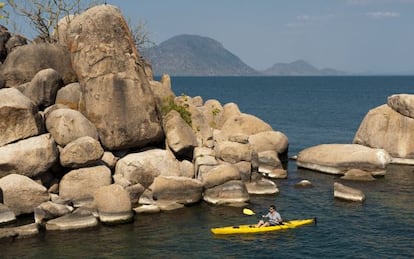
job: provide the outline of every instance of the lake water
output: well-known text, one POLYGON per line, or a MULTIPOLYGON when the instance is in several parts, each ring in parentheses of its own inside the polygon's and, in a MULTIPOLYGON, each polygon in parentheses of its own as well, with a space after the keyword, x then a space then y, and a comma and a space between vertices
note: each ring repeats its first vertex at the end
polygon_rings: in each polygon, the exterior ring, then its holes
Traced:
MULTIPOLYGON (((134 223, 113 227, 101 226, 96 229, 73 232, 47 232, 35 237, 22 240, 0 242, 0 258, 7 258, 153 258, 414 258, 414 166, 390 166, 385 177, 367 183, 343 182, 338 177, 296 168, 295 161, 288 161, 288 179, 275 181, 280 189, 279 195, 252 196, 249 207, 259 213, 272 204, 276 204, 281 215, 286 219, 318 217, 318 223, 292 230, 254 235, 233 235, 220 237, 212 235, 209 228, 228 225, 253 223, 257 221, 257 217, 243 215, 241 208, 214 206, 203 203, 175 211, 151 215, 137 215, 134 223), (333 182, 340 182, 362 190, 368 199, 363 203, 342 202, 333 198, 333 182), (296 189, 293 185, 303 179, 309 179, 315 186, 309 189, 296 189)), ((237 103, 242 112, 253 114, 267 122, 276 130, 283 132, 289 139, 289 155, 293 155, 305 148, 324 143, 351 143, 358 126, 368 110, 386 103, 388 96, 399 93, 414 93, 414 77, 383 77, 173 77, 172 82, 174 91, 178 96, 182 93, 192 96, 201 95, 204 100, 217 99, 223 104, 230 102, 237 103)))

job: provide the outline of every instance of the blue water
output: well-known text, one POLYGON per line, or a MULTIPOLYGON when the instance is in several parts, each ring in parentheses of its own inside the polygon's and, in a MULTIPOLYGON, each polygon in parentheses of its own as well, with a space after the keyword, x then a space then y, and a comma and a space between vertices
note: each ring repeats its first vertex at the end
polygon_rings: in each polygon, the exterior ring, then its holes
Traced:
MULTIPOLYGON (((288 161, 288 179, 275 181, 280 189, 279 195, 252 196, 249 207, 259 213, 270 204, 276 204, 282 216, 287 219, 318 217, 318 224, 287 231, 263 234, 216 237, 209 232, 212 227, 256 222, 256 217, 243 215, 240 208, 213 206, 203 203, 175 211, 151 215, 137 215, 134 223, 114 227, 101 226, 96 229, 77 232, 47 232, 33 238, 22 240, 0 242, 0 257, 9 258, 31 257, 36 258, 83 258, 87 257, 104 258, 335 258, 414 258, 414 167, 404 166, 389 166, 386 177, 365 183, 343 182, 348 185, 363 190, 368 198, 363 204, 333 200, 333 183, 341 180, 335 176, 323 174, 297 168, 294 161, 288 161), (296 189, 293 185, 303 179, 309 179, 315 186, 310 189, 296 189)), ((204 100, 217 99, 223 104, 230 102, 237 103, 241 111, 257 116, 270 124, 273 128, 286 134, 289 139, 289 155, 293 155, 307 147, 323 143, 351 143, 358 126, 368 110, 386 103, 388 96, 398 93, 414 93, 414 77, 223 77, 213 78, 193 77, 172 77, 173 90, 177 95, 184 93, 192 96, 201 95, 204 100)))

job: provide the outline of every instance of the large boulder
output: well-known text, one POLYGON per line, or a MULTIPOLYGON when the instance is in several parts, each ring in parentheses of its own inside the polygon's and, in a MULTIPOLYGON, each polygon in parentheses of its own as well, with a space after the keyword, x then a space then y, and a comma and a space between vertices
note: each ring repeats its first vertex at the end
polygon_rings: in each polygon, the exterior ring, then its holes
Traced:
POLYGON ((243 144, 236 142, 226 141, 222 141, 224 142, 220 142, 215 146, 215 150, 216 158, 230 163, 236 163, 242 161, 251 161, 252 155, 252 150, 249 144, 243 144))
POLYGON ((0 147, 0 177, 10 174, 21 174, 30 177, 34 177, 44 172, 45 172, 53 166, 57 160, 58 156, 58 150, 55 142, 53 138, 50 134, 43 134, 43 135, 32 137, 15 143, 0 147))
POLYGON ((137 147, 142 147, 150 143, 160 142, 163 137, 163 131, 157 114, 155 100, 144 71, 144 65, 137 51, 128 26, 119 9, 109 5, 100 5, 91 8, 76 17, 71 21, 67 39, 72 59, 72 65, 79 79, 82 91, 81 108, 82 113, 97 127, 102 144, 106 149, 115 150, 137 147))
POLYGON ((0 89, 0 101, 1 99, 0 108, 0 146, 19 140, 40 134, 43 129, 43 122, 36 108, 31 101, 15 88, 6 88, 4 89, 0 89))
POLYGON ((99 139, 98 132, 94 124, 93 124, 83 115, 79 112, 71 109, 65 108, 57 109, 49 113, 46 118, 46 127, 48 131, 52 134, 55 140, 60 146, 64 146, 73 141, 81 137, 88 136, 93 138, 97 141, 99 139))
POLYGON ((240 116, 241 114, 241 113, 237 104, 233 103, 228 103, 224 105, 221 114, 217 127, 219 129, 221 129, 228 119, 235 116, 240 116))
POLYGON ((121 186, 116 184, 105 186, 100 187, 94 194, 94 203, 98 211, 100 221, 108 224, 112 224, 128 222, 133 219, 133 215, 129 193, 121 186))
MULTIPOLYGON (((166 150, 154 149, 138 153, 132 153, 120 159, 116 165, 114 178, 116 183, 126 181, 131 185, 139 183, 143 185, 146 188, 150 186, 156 177, 160 175, 169 176, 181 176, 180 165, 179 161, 172 155, 172 153, 166 150)), ((126 184, 119 183, 124 186, 126 184)))
POLYGON ((363 120, 354 138, 353 143, 375 148, 385 149, 392 157, 410 159, 414 159, 414 119, 403 115, 395 111, 387 105, 383 105, 371 110, 370 110, 363 120))
POLYGON ((36 207, 42 203, 48 201, 50 198, 46 188, 33 180, 25 176, 16 174, 10 174, 0 179, 0 188, 3 193, 3 202, 7 207, 13 211, 16 216, 23 214, 33 213, 35 207, 36 207))
POLYGON ((167 114, 163 120, 163 126, 166 137, 166 141, 170 149, 178 156, 180 156, 192 158, 194 147, 198 146, 197 145, 197 139, 192 129, 184 120, 178 112, 173 110, 167 114))
POLYGON ((221 117, 223 113, 223 107, 219 101, 212 99, 211 100, 207 100, 204 104, 203 114, 206 119, 206 120, 211 128, 219 128, 220 124, 221 117))
POLYGON ((215 186, 223 184, 228 181, 235 180, 240 180, 241 178, 240 173, 238 169, 235 165, 229 164, 221 164, 212 169, 205 173, 201 176, 201 179, 204 184, 205 188, 211 188, 215 186))
POLYGON ((58 44, 40 43, 38 44, 31 44, 19 47, 13 50, 7 57, 2 67, 2 74, 6 82, 6 87, 14 87, 31 81, 36 74, 43 69, 52 68, 58 72, 63 80, 64 84, 65 85, 76 81, 76 76, 73 71, 70 58, 70 54, 66 47, 58 44))
POLYGON ((387 100, 387 103, 389 107, 403 115, 411 118, 414 119, 414 95, 412 94, 394 94, 396 95, 389 96, 387 100))
POLYGON ((177 203, 186 204, 190 204, 198 202, 201 200, 203 188, 203 183, 198 180, 185 177, 171 176, 160 176, 156 177, 152 186, 153 196, 155 200, 160 201, 173 201, 177 203))
POLYGON ((262 132, 269 131, 273 130, 271 126, 262 120, 253 115, 245 114, 240 114, 227 119, 221 128, 221 132, 224 137, 228 139, 230 137, 234 135, 242 134, 250 136, 262 132))
POLYGON ((277 131, 266 131, 251 135, 250 135, 248 140, 252 147, 256 152, 269 151, 276 151, 279 156, 283 154, 285 156, 287 155, 288 147, 288 139, 286 135, 281 132, 277 131))
POLYGON ((61 77, 59 73, 55 70, 51 68, 47 68, 49 69, 44 69, 38 72, 30 82, 27 87, 24 88, 23 93, 26 96, 31 99, 33 103, 37 106, 42 108, 47 107, 54 104, 55 102, 57 91, 63 86, 63 82, 61 77))
POLYGON ((298 154, 297 163, 298 167, 301 167, 326 173, 343 175, 347 171, 351 169, 360 169, 376 174, 380 171, 385 171, 386 166, 390 163, 391 158, 385 150, 381 149, 374 149, 360 145, 352 144, 324 144, 305 149, 298 154))
POLYGON ((104 153, 104 151, 99 142, 95 139, 86 135, 85 137, 81 137, 71 142, 63 148, 60 154, 60 164, 65 167, 77 168, 92 165, 100 160, 104 153))
POLYGON ((275 194, 279 193, 279 190, 276 184, 272 181, 268 179, 258 179, 256 180, 251 182, 247 182, 245 183, 247 190, 249 194, 263 195, 270 194, 275 194))
POLYGON ((64 175, 60 183, 59 190, 59 195, 61 198, 70 200, 76 202, 80 203, 85 202, 92 201, 93 199, 94 192, 100 188, 100 187, 109 185, 112 183, 111 170, 105 166, 96 166, 92 167, 84 168, 73 170, 64 175))

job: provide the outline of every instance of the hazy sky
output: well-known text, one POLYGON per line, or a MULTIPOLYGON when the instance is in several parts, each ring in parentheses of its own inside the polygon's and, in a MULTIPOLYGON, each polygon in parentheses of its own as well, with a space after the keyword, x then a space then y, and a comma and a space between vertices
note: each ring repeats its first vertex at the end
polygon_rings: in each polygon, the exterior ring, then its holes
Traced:
POLYGON ((109 0, 108 3, 118 6, 126 16, 134 20, 145 21, 152 40, 157 43, 179 34, 195 34, 213 38, 222 43, 229 50, 238 56, 246 63, 256 69, 262 70, 278 62, 291 62, 301 58, 320 68, 329 67, 350 72, 414 72, 414 0, 255 0, 177 0, 173 1, 165 0, 109 0))
POLYGON ((119 7, 125 16, 134 22, 144 21, 152 39, 157 44, 179 34, 194 34, 210 37, 222 43, 224 47, 241 58, 245 63, 260 71, 280 62, 291 62, 302 58, 319 68, 329 67, 352 73, 368 72, 385 73, 414 73, 414 0, 107 0, 108 3, 119 7))

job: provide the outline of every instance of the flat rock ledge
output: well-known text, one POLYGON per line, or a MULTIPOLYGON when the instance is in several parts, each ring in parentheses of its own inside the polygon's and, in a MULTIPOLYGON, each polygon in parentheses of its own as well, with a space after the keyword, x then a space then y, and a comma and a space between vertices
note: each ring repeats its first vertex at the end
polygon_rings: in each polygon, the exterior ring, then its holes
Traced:
POLYGON ((115 213, 111 213, 99 212, 99 220, 103 223, 108 225, 112 225, 126 223, 132 222, 134 219, 134 213, 131 211, 132 212, 115 213))
POLYGON ((75 214, 70 214, 51 220, 47 222, 45 226, 47 231, 48 230, 74 230, 88 228, 96 227, 98 224, 98 220, 92 214, 88 215, 84 215, 73 213, 75 214))
POLYGON ((17 227, 12 227, 0 228, 0 240, 10 238, 14 239, 19 238, 17 239, 29 237, 39 234, 38 225, 39 224, 33 223, 31 224, 25 225, 17 227))
POLYGON ((339 199, 348 201, 361 202, 365 201, 366 198, 364 193, 360 190, 350 187, 344 185, 336 182, 334 184, 334 197, 339 199))

